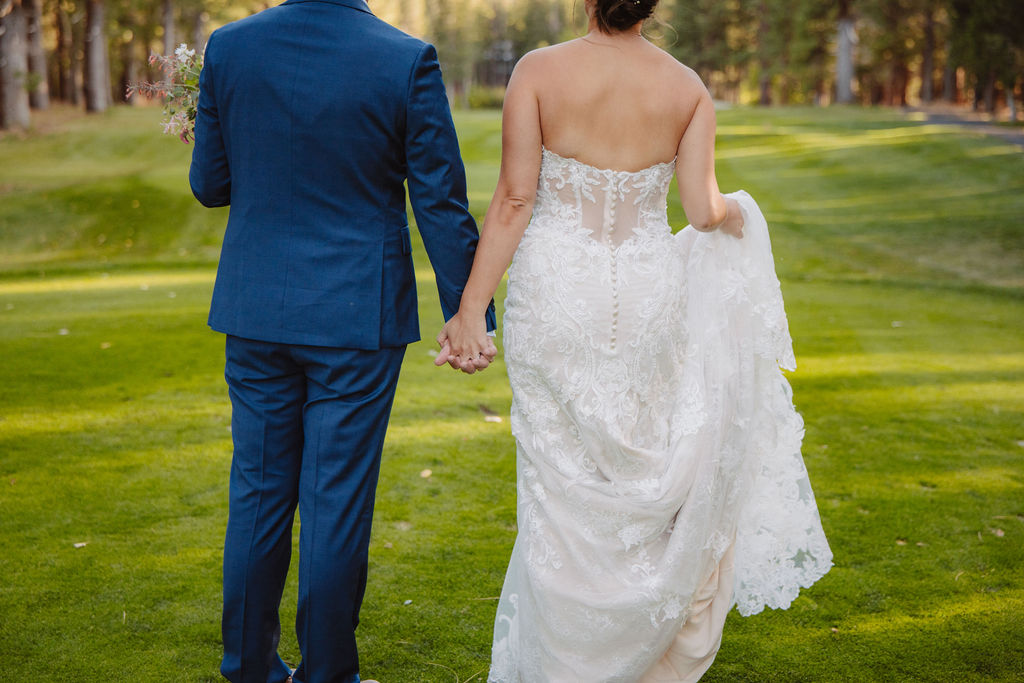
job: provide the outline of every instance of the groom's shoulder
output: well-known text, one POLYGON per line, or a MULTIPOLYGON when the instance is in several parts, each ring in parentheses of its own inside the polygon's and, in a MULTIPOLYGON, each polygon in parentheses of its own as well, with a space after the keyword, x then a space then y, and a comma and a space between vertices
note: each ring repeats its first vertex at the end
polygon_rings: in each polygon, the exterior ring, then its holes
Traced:
POLYGON ((379 18, 374 17, 372 37, 385 43, 400 54, 414 57, 419 54, 428 46, 426 42, 407 33, 379 18))
POLYGON ((246 40, 256 37, 262 30, 271 29, 276 25, 275 15, 281 10, 283 6, 274 6, 237 20, 232 21, 217 28, 210 34, 207 47, 215 42, 219 45, 224 45, 246 40))
MULTIPOLYGON (((352 14, 359 19, 353 27, 355 43, 373 44, 390 57, 389 61, 415 60, 430 44, 410 35, 372 14, 360 12, 352 14)), ((305 3, 277 5, 224 25, 214 31, 210 38, 212 42, 215 36, 219 44, 226 46, 234 44, 247 43, 267 31, 276 32, 289 23, 289 12, 305 3)))

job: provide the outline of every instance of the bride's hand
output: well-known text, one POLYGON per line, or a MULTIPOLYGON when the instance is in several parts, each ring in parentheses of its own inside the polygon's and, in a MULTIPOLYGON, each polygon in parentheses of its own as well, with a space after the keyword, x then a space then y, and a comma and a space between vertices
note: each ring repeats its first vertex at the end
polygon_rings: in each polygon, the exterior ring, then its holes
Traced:
POLYGON ((730 198, 726 198, 727 210, 727 215, 723 223, 719 225, 719 230, 742 240, 743 234, 744 221, 741 207, 737 200, 730 198))
POLYGON ((460 312, 453 316, 446 324, 437 337, 440 350, 434 362, 438 367, 447 363, 452 367, 468 374, 487 368, 498 352, 492 338, 486 332, 485 315, 472 316, 470 321, 460 312))

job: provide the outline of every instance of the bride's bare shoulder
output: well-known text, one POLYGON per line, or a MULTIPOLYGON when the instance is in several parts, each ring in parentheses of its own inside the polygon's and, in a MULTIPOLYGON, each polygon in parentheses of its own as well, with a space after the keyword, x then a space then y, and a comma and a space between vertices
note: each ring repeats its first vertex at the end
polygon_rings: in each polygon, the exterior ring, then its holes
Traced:
POLYGON ((668 53, 660 48, 655 48, 660 56, 660 64, 663 69, 663 77, 670 79, 673 84, 689 91, 694 91, 698 94, 707 91, 706 87, 697 72, 668 53))
POLYGON ((567 60, 575 50, 577 39, 535 49, 525 54, 517 62, 513 71, 521 76, 534 74, 539 75, 552 68, 564 66, 567 60))

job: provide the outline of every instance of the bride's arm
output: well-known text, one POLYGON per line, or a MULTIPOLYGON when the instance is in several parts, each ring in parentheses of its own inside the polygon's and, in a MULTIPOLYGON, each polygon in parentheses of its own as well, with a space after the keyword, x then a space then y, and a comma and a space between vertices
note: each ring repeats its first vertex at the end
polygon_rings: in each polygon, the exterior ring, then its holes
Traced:
POLYGON ((699 231, 708 232, 718 229, 738 237, 742 237, 743 218, 740 208, 734 200, 725 198, 720 191, 715 174, 714 155, 716 120, 713 103, 707 89, 700 83, 701 94, 677 151, 677 173, 680 198, 687 217, 693 227, 699 231))
POLYGON ((512 259, 532 215, 541 163, 542 140, 538 102, 533 84, 538 64, 528 55, 520 61, 512 75, 506 93, 503 107, 501 168, 497 186, 486 215, 470 275, 462 296, 459 311, 445 326, 437 339, 442 348, 435 362, 440 365, 447 361, 454 367, 468 372, 485 367, 496 351, 484 328, 484 313, 512 259))

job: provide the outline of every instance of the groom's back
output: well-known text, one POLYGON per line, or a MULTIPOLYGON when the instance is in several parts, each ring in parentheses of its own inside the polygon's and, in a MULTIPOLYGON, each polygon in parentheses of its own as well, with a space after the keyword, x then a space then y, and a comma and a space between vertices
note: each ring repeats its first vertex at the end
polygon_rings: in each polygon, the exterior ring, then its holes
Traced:
POLYGON ((330 220, 336 228, 367 222, 405 223, 403 139, 409 74, 423 43, 404 34, 357 7, 313 0, 285 3, 218 30, 208 49, 208 62, 213 68, 213 82, 232 179, 232 218, 294 227, 303 221, 330 220))
POLYGON ((407 344, 419 338, 414 269, 406 210, 406 180, 418 223, 434 267, 444 310, 451 314, 457 306, 477 238, 476 226, 467 208, 464 172, 434 48, 376 19, 363 0, 289 0, 283 4, 214 31, 207 46, 190 179, 194 193, 207 206, 231 205, 209 319, 212 328, 239 337, 284 343, 369 349, 407 344))

